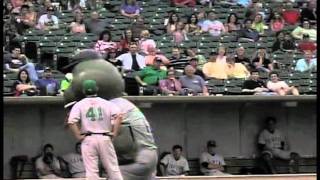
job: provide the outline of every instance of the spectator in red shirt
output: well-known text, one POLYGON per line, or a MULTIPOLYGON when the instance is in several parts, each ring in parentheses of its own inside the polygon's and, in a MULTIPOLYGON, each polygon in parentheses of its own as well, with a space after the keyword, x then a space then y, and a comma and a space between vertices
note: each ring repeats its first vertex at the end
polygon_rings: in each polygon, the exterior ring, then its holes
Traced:
POLYGON ((126 29, 123 34, 120 41, 119 46, 119 52, 120 50, 121 54, 123 53, 127 53, 129 50, 129 44, 134 41, 133 34, 132 35, 132 30, 130 29, 126 29))
POLYGON ((172 3, 176 6, 185 6, 194 7, 196 4, 196 0, 172 0, 172 3))
POLYGON ((309 36, 308 34, 304 34, 303 36, 303 40, 298 44, 298 50, 303 51, 312 51, 312 52, 316 50, 317 48, 317 46, 315 42, 311 41, 309 36))
POLYGON ((286 9, 283 11, 282 15, 286 23, 291 24, 289 25, 294 25, 299 21, 300 15, 300 11, 296 9, 294 9, 292 4, 291 2, 287 2, 286 5, 286 9))

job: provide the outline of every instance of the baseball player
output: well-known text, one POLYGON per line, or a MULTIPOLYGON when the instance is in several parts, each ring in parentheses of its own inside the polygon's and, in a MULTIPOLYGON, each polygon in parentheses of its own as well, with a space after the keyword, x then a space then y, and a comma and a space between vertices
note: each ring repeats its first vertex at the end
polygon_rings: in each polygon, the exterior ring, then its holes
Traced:
POLYGON ((95 80, 85 80, 82 84, 83 93, 87 96, 85 98, 75 104, 72 108, 69 115, 68 122, 69 127, 74 136, 80 141, 82 141, 81 145, 81 149, 86 172, 86 177, 90 180, 95 180, 99 179, 98 157, 100 159, 105 170, 110 180, 121 180, 123 179, 120 171, 116 154, 112 141, 112 136, 117 134, 121 122, 120 109, 112 103, 97 96, 98 88, 95 80), (77 123, 81 124, 81 132, 80 130, 77 123))
POLYGON ((129 126, 132 128, 132 132, 135 140, 138 146, 138 150, 137 155, 135 159, 135 162, 127 165, 121 165, 120 169, 123 176, 124 180, 148 180, 152 179, 155 174, 158 156, 157 153, 157 147, 154 140, 149 123, 148 122, 142 112, 132 103, 126 99, 120 97, 110 100, 110 101, 119 107, 123 116, 122 119, 122 126, 129 126))

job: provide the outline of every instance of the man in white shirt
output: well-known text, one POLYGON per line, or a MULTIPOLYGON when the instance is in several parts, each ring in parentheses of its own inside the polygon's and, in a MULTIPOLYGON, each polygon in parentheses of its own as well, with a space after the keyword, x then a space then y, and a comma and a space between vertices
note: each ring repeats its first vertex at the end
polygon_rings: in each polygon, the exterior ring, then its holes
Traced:
POLYGON ((116 58, 116 59, 120 60, 123 64, 123 67, 124 71, 138 71, 142 69, 146 66, 145 64, 145 60, 144 56, 141 55, 137 53, 138 51, 138 46, 136 42, 131 42, 129 46, 129 52, 121 55, 116 58))
POLYGON ((47 8, 47 14, 45 14, 41 16, 40 17, 38 21, 38 28, 42 30, 58 29, 59 28, 58 23, 58 19, 54 14, 53 16, 54 12, 54 8, 55 7, 51 6, 47 8))
POLYGON ((188 162, 185 157, 182 156, 182 147, 179 145, 174 145, 172 149, 172 153, 170 154, 168 154, 161 160, 160 165, 160 169, 163 176, 171 176, 188 175, 189 170, 190 171, 189 167, 188 162))
POLYGON ((290 167, 289 171, 293 173, 297 173, 298 171, 298 160, 299 156, 297 153, 289 151, 286 147, 286 143, 285 138, 282 133, 282 132, 277 129, 276 128, 276 119, 273 117, 267 117, 265 122, 266 126, 264 130, 260 133, 258 141, 258 146, 261 152, 263 160, 265 161, 266 167, 265 166, 266 173, 270 173, 275 174, 276 170, 272 163, 271 159, 274 158, 289 160, 289 167, 290 167))
POLYGON ((207 152, 203 152, 201 155, 200 160, 200 169, 203 174, 207 176, 226 175, 228 174, 223 173, 223 172, 225 168, 223 167, 227 165, 226 164, 223 157, 220 155, 216 154, 216 142, 213 140, 211 140, 207 142, 207 152))

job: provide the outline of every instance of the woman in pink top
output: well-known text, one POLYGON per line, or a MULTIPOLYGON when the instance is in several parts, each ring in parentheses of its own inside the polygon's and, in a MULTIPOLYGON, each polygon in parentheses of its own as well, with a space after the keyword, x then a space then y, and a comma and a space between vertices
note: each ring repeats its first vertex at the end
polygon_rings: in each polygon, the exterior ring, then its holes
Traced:
POLYGON ((216 58, 216 63, 225 63, 226 65, 226 57, 227 59, 226 54, 227 54, 226 51, 227 51, 226 47, 220 46, 218 49, 218 54, 216 58))
POLYGON ((185 40, 187 40, 186 31, 184 29, 184 23, 180 21, 179 23, 178 21, 177 28, 173 33, 172 32, 174 43, 177 44, 178 44, 184 41, 185 40))
POLYGON ((284 81, 279 81, 279 76, 277 72, 270 72, 269 76, 270 78, 270 79, 267 83, 267 88, 272 91, 277 93, 277 94, 282 96, 290 94, 295 95, 299 95, 299 93, 298 89, 293 86, 291 86, 289 87, 287 83, 284 81))
POLYGON ((83 15, 82 13, 76 13, 74 19, 74 20, 70 25, 70 32, 73 33, 86 33, 86 30, 84 22, 83 15))
POLYGON ((281 31, 284 27, 284 23, 285 23, 283 18, 282 17, 279 13, 275 13, 274 17, 271 19, 270 26, 272 31, 275 32, 281 31))
POLYGON ((111 41, 111 33, 107 30, 103 30, 105 31, 101 32, 99 39, 95 45, 95 50, 99 52, 104 55, 108 53, 110 49, 115 48, 116 50, 117 46, 117 43, 111 41))
POLYGON ((142 53, 143 54, 147 55, 148 53, 147 49, 148 47, 152 47, 156 48, 156 42, 152 39, 150 39, 150 34, 148 30, 142 30, 140 36, 139 46, 140 50, 142 53))

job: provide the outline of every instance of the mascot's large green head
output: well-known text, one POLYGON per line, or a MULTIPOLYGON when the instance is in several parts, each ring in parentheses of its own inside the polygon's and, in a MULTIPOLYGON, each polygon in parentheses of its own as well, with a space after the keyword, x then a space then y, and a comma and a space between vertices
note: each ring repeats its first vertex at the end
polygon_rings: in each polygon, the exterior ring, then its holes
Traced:
POLYGON ((121 75, 116 68, 112 64, 101 58, 100 54, 99 54, 93 50, 80 50, 74 57, 72 72, 73 76, 73 80, 70 87, 65 91, 64 95, 65 103, 68 103, 74 101, 78 101, 85 97, 81 89, 82 82, 87 79, 91 79, 96 81, 99 88, 98 96, 106 99, 110 99, 122 96, 124 89, 124 81, 121 75))
MULTIPOLYGON (((118 97, 122 97, 124 90, 124 81, 122 77, 117 68, 110 63, 103 59, 102 59, 101 55, 93 50, 82 50, 75 55, 69 67, 72 71, 73 76, 73 80, 70 87, 65 91, 64 96, 65 104, 76 101, 79 101, 85 97, 82 91, 82 82, 85 80, 95 80, 99 88, 98 95, 100 97, 109 100, 118 97)), ((126 126, 121 126, 119 134, 113 141, 114 145, 118 158, 119 164, 126 164, 134 161, 136 153, 137 146, 132 135, 130 127, 126 126)))

